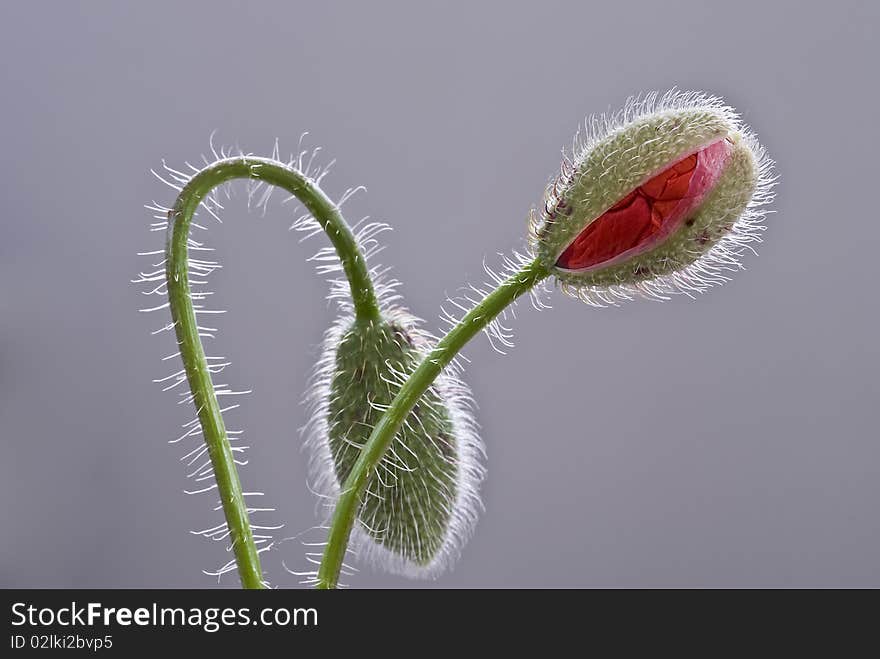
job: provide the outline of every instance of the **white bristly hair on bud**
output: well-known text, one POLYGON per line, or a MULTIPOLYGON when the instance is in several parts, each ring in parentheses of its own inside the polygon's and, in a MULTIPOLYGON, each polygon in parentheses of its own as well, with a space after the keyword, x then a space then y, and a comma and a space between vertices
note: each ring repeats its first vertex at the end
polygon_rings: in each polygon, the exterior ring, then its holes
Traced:
MULTIPOLYGON (((764 219, 770 211, 765 208, 774 198, 773 189, 778 179, 773 170, 774 164, 735 110, 718 97, 673 89, 661 95, 655 92, 629 98, 621 111, 590 117, 575 136, 570 155, 564 152, 560 173, 547 185, 543 209, 531 213, 529 240, 531 254, 544 260, 562 291, 593 306, 615 305, 637 297, 665 300, 674 294, 694 295, 729 280, 728 273, 742 268, 741 257, 746 250, 754 251, 750 244, 760 242, 764 219), (728 185, 731 207, 725 209, 724 189, 715 196, 716 211, 721 216, 727 214, 732 225, 723 235, 713 236, 705 251, 693 247, 689 253, 684 244, 677 246, 678 251, 653 262, 647 257, 633 257, 637 268, 611 267, 587 277, 553 268, 552 262, 561 244, 576 235, 586 225, 567 227, 548 244, 548 239, 572 212, 570 195, 576 194, 576 203, 593 213, 582 221, 589 222, 624 196, 621 192, 605 193, 620 185, 619 180, 605 181, 601 163, 615 161, 615 175, 619 177, 620 161, 632 162, 632 171, 640 170, 645 163, 662 162, 664 151, 649 144, 627 139, 626 131, 634 126, 669 120, 684 114, 695 118, 688 127, 695 142, 710 137, 719 125, 734 135, 745 175, 754 176, 754 188, 748 201, 734 211, 733 202, 738 192, 733 184, 728 185), (608 149, 614 145, 599 165, 587 165, 588 157, 598 148, 608 149)), ((687 147, 686 133, 667 132, 670 153, 687 147)), ((661 253, 653 248, 647 254, 661 253)))
MULTIPOLYGON (((448 413, 456 449, 454 498, 443 502, 449 513, 441 544, 428 563, 421 565, 377 542, 385 530, 376 528, 372 521, 358 517, 351 536, 350 550, 361 561, 388 572, 415 578, 434 578, 448 568, 459 556, 463 546, 471 536, 482 507, 478 489, 485 475, 485 451, 473 413, 475 405, 470 389, 461 379, 459 366, 451 365, 438 376, 432 388, 448 413)), ((353 315, 342 315, 326 332, 321 351, 305 401, 309 410, 309 421, 302 429, 310 456, 311 487, 318 496, 324 523, 329 520, 341 490, 335 459, 331 449, 329 420, 333 396, 332 383, 337 370, 338 351, 344 337, 352 331, 353 315)), ((419 353, 426 356, 437 339, 420 327, 422 321, 386 297, 380 300, 383 321, 403 328, 419 353)), ((406 445, 402 432, 397 435, 381 465, 386 479, 397 480, 393 473, 412 472, 424 474, 428 465, 408 465, 406 461, 412 454, 412 447, 406 445)), ((412 372, 392 371, 392 377, 385 380, 391 398, 412 372)), ((422 478, 422 487, 443 498, 445 490, 422 478)), ((295 572, 304 578, 307 585, 316 583, 317 571, 295 572)), ((395 483, 386 483, 380 475, 376 487, 395 487, 395 483)), ((418 546, 419 538, 403 539, 407 545, 418 546)), ((369 492, 364 496, 382 498, 382 492, 369 492)), ((413 434, 418 434, 419 429, 409 427, 413 434)))

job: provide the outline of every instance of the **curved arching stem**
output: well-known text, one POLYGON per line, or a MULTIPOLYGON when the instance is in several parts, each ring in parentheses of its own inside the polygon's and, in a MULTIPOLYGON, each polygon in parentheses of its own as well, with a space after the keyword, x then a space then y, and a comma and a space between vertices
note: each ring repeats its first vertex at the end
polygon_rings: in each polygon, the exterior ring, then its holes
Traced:
POLYGON ((510 304, 549 275, 547 269, 535 260, 507 279, 464 316, 458 324, 447 333, 424 359, 404 384, 372 432, 344 484, 333 514, 327 543, 319 569, 317 588, 336 588, 351 532, 368 479, 413 407, 438 376, 470 339, 483 329, 510 304))
POLYGON ((214 188, 233 179, 255 179, 284 189, 300 201, 324 230, 336 250, 350 285, 356 318, 363 323, 379 320, 379 307, 366 263, 355 238, 336 205, 303 173, 279 161, 265 158, 243 156, 218 160, 195 174, 181 190, 169 215, 169 230, 166 248, 166 276, 169 302, 181 356, 209 454, 241 581, 243 588, 264 588, 260 563, 235 462, 199 335, 196 314, 190 295, 188 275, 188 239, 193 216, 199 205, 214 188))

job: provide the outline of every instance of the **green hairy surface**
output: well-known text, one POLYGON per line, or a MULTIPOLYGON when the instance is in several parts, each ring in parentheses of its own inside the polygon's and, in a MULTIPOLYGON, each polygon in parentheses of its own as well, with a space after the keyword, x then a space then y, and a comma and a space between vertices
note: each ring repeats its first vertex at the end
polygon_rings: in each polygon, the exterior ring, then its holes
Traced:
POLYGON ((751 200, 758 181, 758 167, 751 150, 743 141, 739 134, 734 134, 729 137, 734 143, 729 159, 722 174, 698 209, 668 238, 652 249, 616 265, 584 273, 568 273, 557 269, 555 275, 561 282, 569 281, 588 286, 610 286, 623 282, 633 282, 646 281, 681 270, 707 253, 721 240, 729 234, 734 224, 742 215, 751 200))
POLYGON ((581 160, 575 163, 576 169, 569 185, 561 197, 571 210, 566 220, 544 223, 538 255, 547 267, 552 268, 561 251, 591 222, 629 193, 671 163, 728 134, 730 127, 724 116, 711 110, 688 109, 660 113, 639 119, 588 147, 581 160))
MULTIPOLYGON (((418 565, 429 564, 443 544, 456 496, 457 454, 450 413, 434 388, 428 390, 409 413, 385 455, 371 474, 358 516, 361 525, 374 541, 394 553, 418 565)), ((338 482, 345 482, 372 430, 394 398, 406 376, 420 363, 424 355, 411 331, 398 322, 355 322, 342 338, 337 351, 328 409, 329 443, 338 482)))

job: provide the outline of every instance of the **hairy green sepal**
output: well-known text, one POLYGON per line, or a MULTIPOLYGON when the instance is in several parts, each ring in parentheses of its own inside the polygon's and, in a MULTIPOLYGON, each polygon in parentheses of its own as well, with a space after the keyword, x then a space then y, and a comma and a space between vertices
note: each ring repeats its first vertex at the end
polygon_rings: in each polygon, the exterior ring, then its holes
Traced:
MULTIPOLYGON (((374 541, 395 554, 419 566, 428 565, 443 545, 456 495, 457 451, 450 412, 436 390, 431 387, 411 410, 382 458, 372 470, 358 515, 362 527, 374 541)), ((329 443, 338 482, 345 482, 378 421, 397 394, 404 380, 418 365, 425 355, 413 330, 400 322, 382 320, 378 322, 353 322, 338 346, 328 414, 329 443)))

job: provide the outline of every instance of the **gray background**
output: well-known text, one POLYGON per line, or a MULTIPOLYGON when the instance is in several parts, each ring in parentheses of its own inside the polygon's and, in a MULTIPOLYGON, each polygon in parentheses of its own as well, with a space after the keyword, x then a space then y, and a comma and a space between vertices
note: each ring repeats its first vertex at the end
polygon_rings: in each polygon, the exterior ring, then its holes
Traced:
MULTIPOLYGON (((136 312, 145 300, 129 281, 146 263, 134 253, 162 247, 162 235, 147 232, 149 200, 170 204, 174 195, 148 174, 166 156, 171 164, 198 160, 215 128, 221 141, 266 154, 276 137, 291 151, 303 130, 338 163, 326 186, 335 195, 359 183, 369 188, 347 207, 351 220, 367 214, 395 225, 382 258, 403 281, 408 304, 436 330, 440 301, 467 281, 482 281, 482 257, 521 246, 526 217, 584 115, 618 107, 631 92, 677 86, 716 92, 740 109, 775 158, 783 180, 764 246, 732 283, 703 297, 595 310, 557 294, 551 312, 519 307, 516 349, 502 358, 481 337, 466 350, 489 455, 485 514, 455 570, 429 586, 880 586, 880 446, 875 427, 878 400, 877 211, 877 3, 651 2, 244 3, 3 2, 0 6, 0 125, 3 237, 0 247, 0 528, 0 586, 210 586, 216 582, 199 571, 225 561, 224 550, 186 532, 216 523, 207 497, 187 496, 180 448, 166 445, 189 415, 150 381, 167 373, 167 341, 148 334, 163 319, 136 312)), ((299 403, 322 331, 335 315, 307 258, 322 242, 298 244, 288 208, 274 203, 263 220, 238 199, 209 237, 226 267, 213 282, 226 315, 216 350, 234 359, 227 381, 255 389, 231 424, 245 428, 253 449, 243 475, 246 488, 264 490, 290 536, 315 523, 298 433, 305 414, 299 403)), ((268 575, 277 585, 296 585, 278 559, 300 568, 301 548, 287 542, 267 562, 268 575)), ((353 586, 427 585, 365 570, 347 581, 353 586)))

